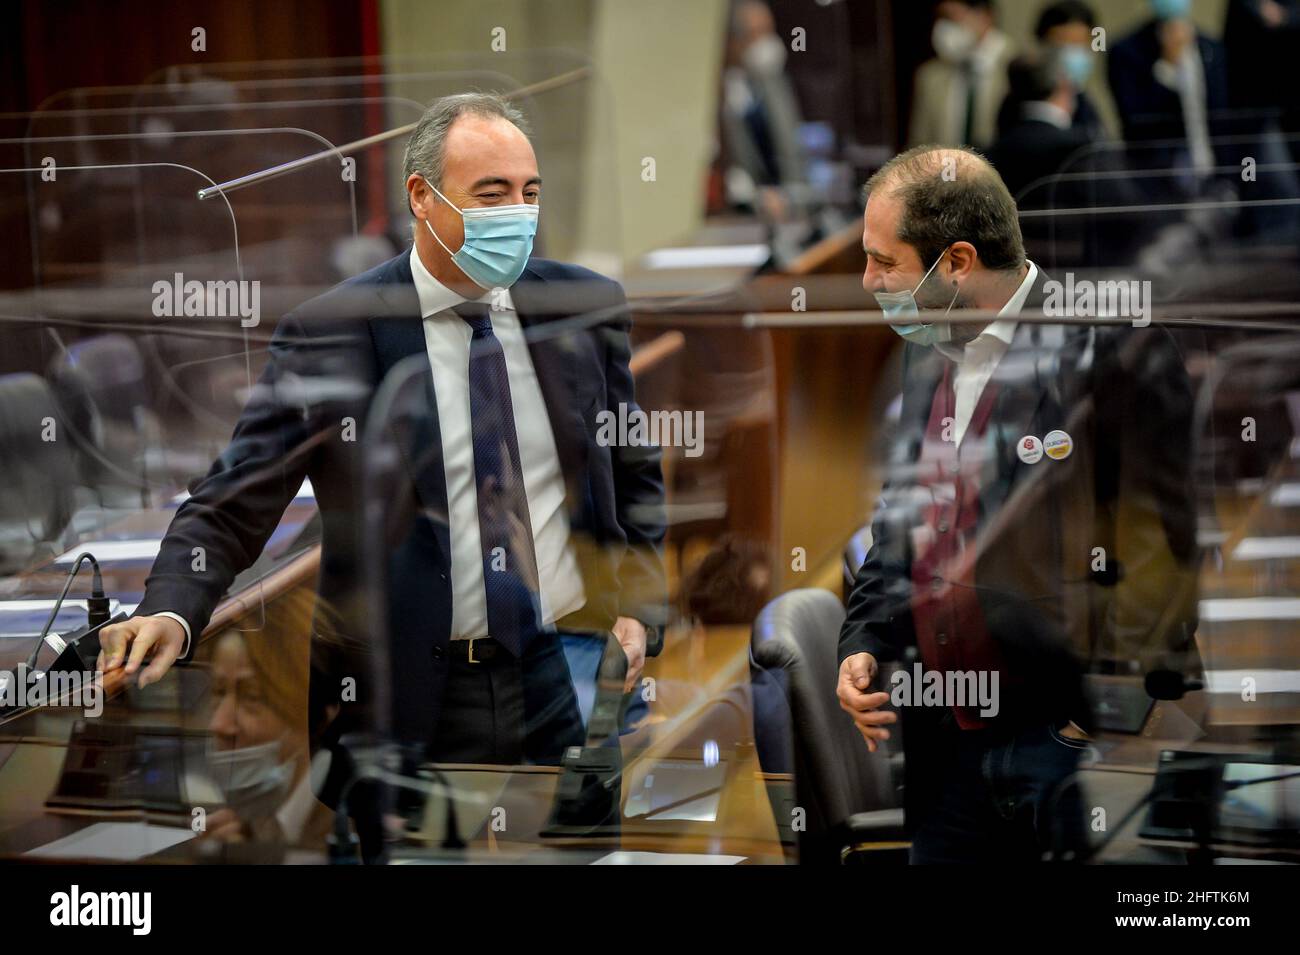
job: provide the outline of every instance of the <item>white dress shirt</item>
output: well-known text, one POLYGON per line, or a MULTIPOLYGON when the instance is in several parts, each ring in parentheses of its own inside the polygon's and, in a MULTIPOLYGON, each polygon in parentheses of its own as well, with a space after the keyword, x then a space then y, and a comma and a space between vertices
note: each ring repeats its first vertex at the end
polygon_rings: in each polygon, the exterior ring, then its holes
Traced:
POLYGON ((1073 119, 1070 113, 1056 104, 1041 100, 1025 102, 1022 107, 1022 116, 1027 119, 1037 120, 1051 125, 1062 130, 1071 129, 1073 119))
POLYGON ((977 337, 963 347, 949 343, 935 344, 937 349, 956 364, 953 386, 955 401, 953 438, 955 445, 959 446, 968 428, 983 391, 1012 340, 1017 324, 1016 320, 1038 275, 1038 269, 1034 263, 1028 262, 1028 272, 1019 287, 999 312, 998 318, 987 325, 977 337))
MULTIPOLYGON (((449 308, 467 300, 438 281, 423 264, 413 246, 409 258, 423 321, 427 351, 432 370, 447 492, 453 602, 451 638, 455 640, 489 636, 473 450, 468 370, 472 328, 449 308)), ((494 333, 502 345, 507 367, 521 465, 536 554, 544 626, 585 606, 586 598, 571 541, 565 502, 565 485, 548 413, 517 313, 506 289, 490 314, 494 333)), ((155 614, 177 620, 185 630, 185 651, 191 640, 190 624, 172 611, 155 614)), ((476 300, 490 306, 494 298, 490 291, 476 300)))
MULTIPOLYGON (((452 639, 488 637, 487 608, 477 502, 469 392, 469 358, 472 328, 449 308, 467 300, 432 277, 413 246, 410 261, 424 325, 426 345, 432 369, 448 500, 449 533, 451 545, 452 639)), ((565 485, 548 413, 518 316, 506 290, 490 313, 494 335, 500 340, 506 361, 522 471, 537 560, 543 623, 547 625, 585 605, 585 596, 572 544, 565 504, 565 485)), ((492 305, 492 292, 480 296, 476 301, 492 305)))
POLYGON ((1207 113, 1204 65, 1199 52, 1199 41, 1195 36, 1185 49, 1176 66, 1159 57, 1153 65, 1153 74, 1157 81, 1179 95, 1192 168, 1199 175, 1204 176, 1213 171, 1215 156, 1209 133, 1207 113))

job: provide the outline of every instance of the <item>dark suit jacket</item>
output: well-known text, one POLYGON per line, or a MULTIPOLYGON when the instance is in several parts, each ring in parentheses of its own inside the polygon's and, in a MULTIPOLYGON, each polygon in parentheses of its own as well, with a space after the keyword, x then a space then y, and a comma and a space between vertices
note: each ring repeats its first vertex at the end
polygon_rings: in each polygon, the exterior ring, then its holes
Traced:
MULTIPOLYGON (((1076 94, 1076 103, 1070 129, 1084 138, 1084 142, 1106 139, 1107 134, 1095 105, 1086 91, 1081 91, 1076 94)), ((998 138, 1002 137, 1020 121, 1022 101, 1010 92, 1005 98, 999 110, 997 121, 998 138)))
POLYGON ((1008 123, 987 153, 988 158, 994 165, 1010 192, 1015 196, 1036 180, 1056 175, 1073 155, 1093 142, 1091 134, 1077 127, 1063 129, 1043 120, 1019 117, 1008 123))
POLYGON ((1253 0, 1230 0, 1224 26, 1223 43, 1227 57, 1227 73, 1230 99, 1234 108, 1261 112, 1255 119, 1256 127, 1263 125, 1269 112, 1275 111, 1285 114, 1284 128, 1293 129, 1300 100, 1291 71, 1296 53, 1300 48, 1300 0, 1277 0, 1285 18, 1277 27, 1267 26, 1260 13, 1260 4, 1253 0))
MULTIPOLYGON (((1112 175, 1124 168, 1123 156, 1076 125, 1065 130, 1039 119, 1022 116, 1009 123, 987 154, 1023 212, 1046 209, 1073 209, 1136 206, 1148 198, 1124 175, 1112 175)), ((1064 261, 1098 267, 1111 267, 1132 263, 1135 251, 1150 231, 1150 216, 1104 214, 1095 216, 1026 217, 1020 222, 1027 250, 1036 261, 1064 261)))
MULTIPOLYGON (((1116 42, 1108 58, 1110 88, 1122 122, 1124 138, 1131 146, 1149 140, 1187 139, 1179 95, 1158 81, 1153 74, 1154 65, 1161 55, 1157 21, 1152 20, 1134 33, 1116 42)), ((1226 55, 1222 44, 1197 32, 1196 43, 1204 71, 1205 101, 1209 134, 1214 136, 1228 131, 1223 114, 1229 104, 1226 55)), ((1179 150, 1172 147, 1153 149, 1136 149, 1133 154, 1135 162, 1147 168, 1171 168, 1179 150)), ((1222 148, 1215 148, 1223 162, 1222 148)))
MULTIPOLYGON (((1021 321, 989 385, 998 389, 986 433, 994 453, 980 483, 974 578, 985 627, 1001 654, 1006 670, 1025 679, 1015 690, 1003 680, 995 725, 1016 726, 1072 719, 1091 729, 1081 676, 1087 669, 1112 669, 1132 660, 1145 668, 1197 669, 1190 638, 1196 623, 1196 546, 1191 464, 1191 394, 1181 358, 1167 330, 1157 327, 1054 325, 1021 321), (1023 464, 1016 452, 1017 439, 1060 429, 1071 435, 1075 448, 1066 460, 1023 464), (1105 549, 1105 570, 1095 571, 1095 547, 1105 549)), ((912 619, 912 528, 921 522, 914 473, 933 399, 947 359, 935 350, 908 344, 901 417, 868 555, 856 577, 840 637, 839 659, 867 650, 882 662, 901 661, 910 668, 916 642, 912 619)), ((902 712, 910 825, 923 815, 946 757, 936 731, 950 711, 939 707, 903 707, 902 712)), ((1041 273, 1020 315, 1041 314, 1047 277, 1041 273)))
MULTIPOLYGON (((403 359, 428 353, 407 251, 333 289, 281 319, 270 346, 270 358, 227 447, 172 521, 136 614, 172 610, 189 621, 196 638, 236 576, 257 558, 304 478, 311 478, 321 515, 323 538, 318 592, 331 614, 317 613, 317 635, 341 652, 313 671, 313 682, 354 676, 362 705, 388 688, 365 685, 374 668, 356 661, 368 648, 383 595, 363 599, 363 580, 383 580, 387 604, 387 671, 391 671, 391 732, 404 742, 427 742, 437 722, 441 687, 446 679, 452 612, 451 560, 447 497, 435 400, 437 387, 428 360, 407 362, 406 400, 387 411, 371 407, 382 381, 403 359), (361 474, 386 454, 399 464, 397 484, 364 488, 361 474), (382 576, 367 576, 366 552, 385 556, 382 576), (194 548, 203 548, 205 569, 195 571, 194 548)), ((664 528, 659 450, 602 446, 596 441, 598 412, 634 402, 626 301, 619 284, 582 268, 534 258, 511 291, 547 406, 565 482, 571 529, 588 603, 563 625, 607 629, 619 615, 659 626, 666 621, 666 591, 660 551, 664 528)))

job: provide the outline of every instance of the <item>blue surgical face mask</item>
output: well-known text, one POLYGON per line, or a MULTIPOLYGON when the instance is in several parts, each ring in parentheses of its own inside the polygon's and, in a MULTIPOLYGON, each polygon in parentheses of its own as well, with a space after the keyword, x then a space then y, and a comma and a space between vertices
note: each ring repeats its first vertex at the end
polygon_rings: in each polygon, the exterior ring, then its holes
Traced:
MULTIPOLYGON (((891 327, 907 341, 924 346, 930 346, 951 340, 951 327, 949 323, 894 323, 894 319, 919 317, 919 310, 915 298, 915 294, 942 260, 946 250, 935 261, 914 289, 895 292, 875 292, 873 296, 887 318, 891 320, 891 327)), ((955 290, 953 297, 944 313, 945 317, 951 309, 958 294, 955 290)))
POLYGON ((1191 4, 1190 0, 1151 0, 1151 7, 1156 18, 1162 20, 1180 19, 1187 17, 1190 12, 1191 4))
POLYGON ((1072 44, 1060 47, 1057 52, 1058 61, 1067 79, 1076 90, 1082 90, 1088 82, 1093 72, 1094 62, 1092 51, 1086 47, 1072 44))
POLYGON ((462 209, 457 208, 435 187, 425 179, 431 190, 460 213, 464 224, 464 243, 454 254, 439 238, 429 219, 424 220, 430 232, 466 276, 484 289, 511 287, 522 273, 531 253, 538 222, 539 205, 523 204, 462 209))

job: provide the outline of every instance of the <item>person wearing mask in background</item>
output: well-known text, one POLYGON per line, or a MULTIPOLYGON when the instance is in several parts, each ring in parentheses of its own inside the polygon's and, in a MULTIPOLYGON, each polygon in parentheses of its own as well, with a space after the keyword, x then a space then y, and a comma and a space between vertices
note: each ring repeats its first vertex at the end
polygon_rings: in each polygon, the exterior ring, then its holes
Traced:
POLYGON ((732 9, 722 97, 722 131, 728 164, 724 180, 729 203, 753 209, 774 224, 797 219, 807 202, 806 162, 798 131, 803 118, 791 83, 785 72, 787 47, 776 31, 771 11, 763 0, 739 0, 732 9))
POLYGON ((308 745, 307 662, 313 601, 310 592, 300 588, 285 598, 267 603, 265 625, 261 630, 229 629, 213 638, 210 664, 212 679, 208 775, 223 796, 223 806, 209 815, 205 837, 225 842, 256 841, 281 845, 324 845, 332 815, 314 796, 308 769, 314 765, 326 771, 331 753, 319 748, 312 761, 308 745))
MULTIPOLYGON (((1034 30, 1039 52, 1044 59, 1054 55, 1067 76, 1074 91, 1074 107, 1070 125, 1094 140, 1106 137, 1106 130, 1097 108, 1086 89, 1096 73, 1097 53, 1093 48, 1093 32, 1097 25, 1093 9, 1081 0, 1061 0, 1043 7, 1034 30)), ((1014 80, 1009 76, 1010 91, 999 114, 998 127, 1000 135, 1021 119, 1016 107, 1024 100, 1016 92, 1014 80)))
POLYGON ((932 41, 936 57, 922 64, 916 72, 908 144, 969 145, 985 148, 995 138, 997 115, 1007 91, 1006 67, 1013 54, 1011 40, 996 27, 992 0, 941 0, 935 5, 932 41))
MULTIPOLYGON (((1079 97, 1075 71, 1069 66, 1067 50, 1050 50, 1018 57, 1008 66, 1007 126, 986 154, 1011 193, 1019 200, 1023 190, 1038 180, 1055 175, 1071 156, 1091 143, 1093 138, 1086 129, 1078 127, 1073 122, 1079 97)), ((1055 205, 1070 205, 1057 196, 1055 205)))
MULTIPOLYGON (((1222 41, 1227 54, 1229 97, 1236 122, 1233 130, 1248 137, 1240 155, 1255 158, 1257 168, 1257 185, 1246 198, 1293 200, 1300 196, 1300 178, 1292 165, 1300 160, 1300 95, 1293 77, 1295 59, 1300 53, 1300 0, 1232 0, 1228 8, 1222 41)), ((1244 227, 1240 232, 1273 241, 1295 242, 1300 213, 1293 205, 1278 204, 1243 208, 1244 227)))
MULTIPOLYGON (((1134 205, 1143 198, 1123 174, 1115 175, 1122 167, 1122 153, 1113 149, 1092 149, 1093 144, 1103 141, 1091 129, 1072 122, 1079 100, 1078 71, 1070 65, 1076 46, 1046 47, 1035 53, 1014 59, 1008 70, 1011 90, 1007 98, 1007 125, 987 155, 1022 210, 1069 209, 1134 205), (1078 173, 1090 173, 1085 177, 1069 177, 1078 173)), ((1068 218, 1036 217, 1021 221, 1027 247, 1048 251, 1056 241, 1080 241, 1083 261, 1098 266, 1120 266, 1131 262, 1134 251, 1146 237, 1146 230, 1130 217, 1104 215, 1068 218)), ((1087 57, 1096 55, 1084 48, 1087 57)))
POLYGON ((239 621, 202 644, 195 656, 208 666, 212 682, 207 714, 208 744, 205 776, 215 789, 202 838, 221 843, 259 843, 259 849, 323 848, 333 824, 332 799, 321 795, 345 785, 353 769, 332 724, 340 709, 340 681, 321 678, 317 661, 326 658, 339 638, 337 612, 307 587, 296 587, 262 603, 255 621, 239 621))
POLYGON ((1076 772, 1092 726, 1082 673, 1126 663, 1147 672, 1200 669, 1191 639, 1196 619, 1195 495, 1191 475, 1192 392, 1175 342, 1166 328, 1055 321, 1057 285, 1024 254, 1015 203, 995 170, 974 151, 919 146, 887 162, 868 182, 863 238, 867 261, 863 282, 904 344, 902 411, 867 555, 853 582, 839 639, 838 699, 873 751, 899 713, 882 709, 900 683, 878 677, 880 663, 898 662, 913 680, 917 667, 943 675, 940 686, 986 681, 980 704, 952 693, 894 700, 903 720, 906 823, 914 862, 994 863, 1079 858, 1086 835, 1076 772), (1099 545, 1112 561, 1103 569, 1094 562, 1099 545))
MULTIPOLYGON (((1300 53, 1300 0, 1231 0, 1228 6, 1222 41, 1226 50, 1230 101, 1234 108, 1268 112, 1282 132, 1300 132, 1300 93, 1293 79, 1296 55, 1300 53)), ((1300 145, 1292 148, 1300 154, 1300 145)))
POLYGON ((1182 197, 1202 194, 1213 177, 1217 159, 1212 137, 1221 132, 1220 117, 1229 104, 1225 50, 1221 43, 1199 33, 1191 18, 1191 0, 1149 0, 1153 18, 1130 35, 1115 43, 1109 56, 1109 79, 1133 167, 1155 170, 1177 170, 1177 176, 1145 179, 1152 192, 1171 182, 1182 197), (1175 146, 1148 144, 1167 140, 1177 141, 1175 146))

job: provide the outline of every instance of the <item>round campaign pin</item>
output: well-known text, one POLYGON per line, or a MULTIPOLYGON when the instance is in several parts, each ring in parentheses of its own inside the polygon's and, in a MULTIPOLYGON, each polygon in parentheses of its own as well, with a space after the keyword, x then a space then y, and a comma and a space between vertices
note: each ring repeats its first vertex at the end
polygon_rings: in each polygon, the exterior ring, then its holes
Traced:
POLYGON ((1068 434, 1062 430, 1053 430, 1046 435, 1043 442, 1043 446, 1045 454, 1054 460, 1063 460, 1071 454, 1073 449, 1072 440, 1068 434))
POLYGON ((1017 452, 1021 461, 1027 464, 1037 463, 1042 458, 1044 451, 1042 442, 1034 435, 1026 435, 1017 441, 1017 452))

